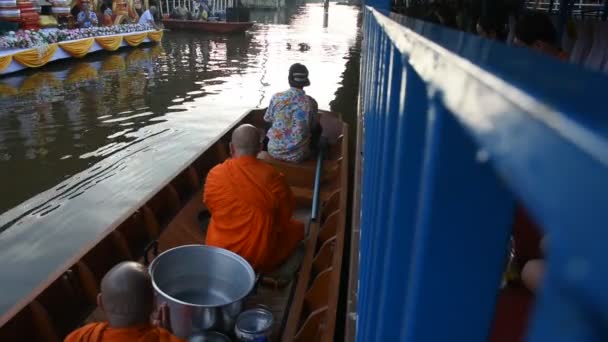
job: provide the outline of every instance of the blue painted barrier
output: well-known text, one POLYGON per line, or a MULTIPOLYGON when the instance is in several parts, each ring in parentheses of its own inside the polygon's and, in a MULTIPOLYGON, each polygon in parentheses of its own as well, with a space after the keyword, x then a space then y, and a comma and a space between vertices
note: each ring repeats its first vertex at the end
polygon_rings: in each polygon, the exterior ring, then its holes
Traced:
POLYGON ((521 48, 514 48, 460 32, 385 12, 380 1, 364 9, 364 35, 361 73, 362 171, 360 237, 356 341, 467 341, 486 341, 491 328, 512 225, 515 201, 524 205, 548 236, 547 274, 536 303, 529 335, 529 341, 606 341, 608 326, 608 227, 608 112, 602 102, 608 78, 521 48))

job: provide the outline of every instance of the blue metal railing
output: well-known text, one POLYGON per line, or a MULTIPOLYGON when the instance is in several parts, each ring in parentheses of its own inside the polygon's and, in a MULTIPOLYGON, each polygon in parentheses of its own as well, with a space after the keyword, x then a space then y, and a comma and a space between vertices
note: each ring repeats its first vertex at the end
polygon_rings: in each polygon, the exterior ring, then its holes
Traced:
POLYGON ((529 341, 604 341, 608 330, 608 213, 608 112, 602 101, 608 78, 524 49, 514 48, 434 25, 394 15, 390 17, 368 6, 364 10, 364 33, 361 84, 361 112, 363 124, 362 171, 357 339, 361 342, 378 341, 486 341, 491 327, 502 274, 505 264, 515 202, 523 204, 542 227, 549 240, 548 269, 543 288, 537 299, 529 335, 529 341))

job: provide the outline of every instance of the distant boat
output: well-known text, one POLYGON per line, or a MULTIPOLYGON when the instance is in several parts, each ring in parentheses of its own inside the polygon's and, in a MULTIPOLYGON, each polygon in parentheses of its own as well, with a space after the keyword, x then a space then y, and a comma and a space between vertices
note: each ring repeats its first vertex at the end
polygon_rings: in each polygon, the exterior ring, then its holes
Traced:
POLYGON ((175 29, 179 29, 194 30, 215 33, 232 33, 245 32, 254 25, 254 22, 235 22, 213 21, 187 20, 174 19, 167 18, 162 20, 165 28, 174 30, 175 29))

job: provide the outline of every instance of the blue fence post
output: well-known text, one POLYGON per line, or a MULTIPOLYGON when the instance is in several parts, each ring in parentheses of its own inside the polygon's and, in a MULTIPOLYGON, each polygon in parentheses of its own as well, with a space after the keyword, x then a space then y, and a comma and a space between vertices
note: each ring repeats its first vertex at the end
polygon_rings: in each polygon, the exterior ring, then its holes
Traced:
MULTIPOLYGON (((375 111, 372 115, 377 118, 379 124, 370 135, 378 149, 372 160, 373 165, 368 166, 378 170, 379 175, 386 177, 385 166, 392 164, 391 155, 387 153, 387 149, 392 151, 394 136, 391 127, 396 111, 390 110, 390 88, 394 78, 390 69, 392 55, 390 51, 394 48, 387 38, 383 34, 379 51, 379 61, 378 70, 381 75, 378 85, 378 91, 374 100, 378 103, 375 111)), ((368 266, 368 275, 367 298, 374 305, 369 307, 372 313, 378 310, 378 288, 381 284, 380 279, 374 271, 381 267, 383 262, 386 243, 386 216, 383 209, 387 206, 387 197, 391 192, 391 185, 384 182, 379 183, 378 178, 374 178, 376 192, 374 203, 377 213, 366 228, 373 233, 373 243, 368 266)), ((373 325, 375 319, 372 315, 365 325, 373 325)), ((362 340, 367 340, 365 333, 362 340)))
POLYGON ((440 96, 435 94, 431 103, 428 121, 428 132, 419 208, 414 245, 414 257, 408 294, 405 329, 407 342, 426 341, 460 341, 481 342, 487 340, 493 316, 496 296, 499 290, 501 275, 506 263, 507 247, 512 220, 513 202, 510 194, 497 178, 488 160, 484 160, 484 151, 479 151, 450 112, 445 107, 440 96), (466 310, 466 316, 459 310, 466 310))
POLYGON ((418 75, 408 64, 401 61, 407 58, 395 50, 393 73, 396 77, 391 89, 391 110, 398 112, 391 124, 395 133, 392 163, 384 166, 386 170, 394 169, 383 181, 391 185, 391 190, 388 196, 386 215, 386 256, 381 265, 376 271, 381 280, 379 307, 376 324, 367 341, 402 341, 404 337, 405 315, 408 281, 410 277, 410 267, 421 173, 427 110, 427 88, 418 75), (402 296, 396 297, 396 292, 402 296))
MULTIPOLYGON (((377 148, 375 144, 365 143, 363 150, 362 175, 361 217, 360 232, 361 236, 360 263, 360 281, 359 289, 369 287, 369 264, 372 258, 373 232, 369 223, 374 220, 376 189, 374 185, 374 180, 378 175, 375 160, 377 153, 377 148)), ((366 16, 366 23, 367 31, 365 43, 365 61, 367 70, 364 76, 365 89, 363 110, 364 140, 368 141, 373 138, 373 133, 377 128, 377 117, 373 114, 376 107, 377 76, 379 74, 377 70, 378 54, 377 50, 380 32, 380 28, 369 13, 366 16)), ((369 293, 359 290, 358 297, 357 310, 360 314, 357 324, 358 340, 360 331, 365 331, 364 325, 368 322, 366 315, 368 313, 369 293)))

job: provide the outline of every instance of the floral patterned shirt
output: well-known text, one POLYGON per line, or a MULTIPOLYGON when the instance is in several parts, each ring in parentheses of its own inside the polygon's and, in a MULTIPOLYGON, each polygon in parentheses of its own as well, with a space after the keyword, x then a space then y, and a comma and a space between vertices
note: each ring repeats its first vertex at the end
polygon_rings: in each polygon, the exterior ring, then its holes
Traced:
POLYGON ((300 162, 308 157, 310 153, 309 145, 311 138, 311 125, 313 105, 303 90, 295 88, 291 88, 288 90, 274 95, 264 116, 265 121, 272 123, 271 127, 268 131, 267 136, 269 140, 268 145, 268 152, 273 158, 291 162, 300 162))
POLYGON ((77 21, 79 24, 81 28, 88 28, 99 23, 96 15, 95 13, 91 11, 89 12, 89 16, 87 17, 84 11, 82 11, 78 13, 77 17, 77 21))

